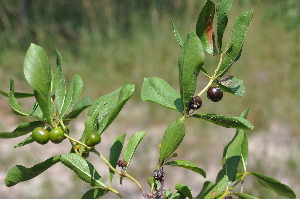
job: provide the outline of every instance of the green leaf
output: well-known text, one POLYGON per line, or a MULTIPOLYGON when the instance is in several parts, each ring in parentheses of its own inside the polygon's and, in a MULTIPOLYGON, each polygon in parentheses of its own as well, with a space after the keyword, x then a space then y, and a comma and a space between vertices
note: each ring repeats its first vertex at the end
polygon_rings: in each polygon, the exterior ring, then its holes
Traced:
POLYGON ((57 67, 61 66, 62 58, 62 56, 60 52, 56 49, 55 48, 57 58, 56 61, 57 67))
POLYGON ((184 41, 181 36, 176 27, 172 19, 171 20, 171 21, 173 29, 176 39, 181 47, 183 46, 184 42, 184 41))
POLYGON ((170 188, 167 192, 166 190, 165 197, 164 199, 168 199, 171 198, 172 194, 172 190, 170 188))
POLYGON ((5 179, 5 182, 6 186, 10 187, 15 185, 21 182, 29 180, 39 175, 55 164, 60 161, 60 156, 54 156, 41 163, 37 164, 30 168, 27 168, 21 165, 17 165, 12 167, 9 171, 5 179))
POLYGON ((289 198, 294 199, 296 198, 296 196, 292 189, 288 186, 274 179, 261 174, 257 173, 250 172, 249 174, 253 175, 258 181, 261 185, 271 190, 272 190, 278 194, 278 195, 289 198))
POLYGON ((73 79, 70 87, 63 102, 63 105, 60 114, 60 118, 63 118, 67 112, 71 110, 78 99, 83 89, 83 83, 82 78, 78 75, 76 74, 73 79))
POLYGON ((227 25, 228 21, 228 13, 231 8, 233 0, 221 0, 217 7, 216 11, 217 13, 217 42, 220 53, 222 48, 222 43, 223 35, 227 25))
POLYGON ((148 177, 147 180, 149 186, 151 187, 152 185, 153 184, 157 181, 153 178, 155 177, 148 177))
POLYGON ((105 188, 107 188, 103 181, 101 177, 96 170, 92 164, 82 157, 78 155, 73 153, 68 153, 70 154, 63 154, 60 159, 63 164, 72 170, 77 174, 79 178, 88 183, 92 186, 97 186, 105 188))
POLYGON ((93 99, 90 97, 85 97, 83 98, 75 104, 71 112, 66 115, 65 118, 66 119, 70 120, 73 119, 77 118, 80 114, 83 111, 87 108, 91 106, 93 103, 93 99))
POLYGON ((128 168, 129 165, 132 159, 134 153, 137 147, 146 134, 147 133, 143 131, 139 131, 137 132, 131 136, 127 145, 124 152, 124 159, 126 160, 127 164, 126 168, 128 168))
MULTIPOLYGON (((32 93, 15 92, 14 93, 14 97, 17 99, 32 97, 35 95, 32 93)), ((4 91, 0 90, 0 94, 1 94, 6 97, 9 97, 9 93, 8 93, 4 91)))
POLYGON ((244 138, 241 146, 241 148, 242 164, 245 169, 247 167, 248 159, 248 140, 247 136, 244 132, 243 130, 239 130, 244 134, 244 138))
MULTIPOLYGON (((126 135, 126 133, 120 134, 122 135, 117 136, 112 145, 110 149, 109 162, 112 166, 113 168, 117 168, 116 167, 118 161, 123 148, 126 135)), ((112 184, 112 180, 115 173, 110 169, 109 168, 110 176, 110 181, 112 184)))
POLYGON ((200 13, 198 19, 196 27, 196 32, 202 43, 203 47, 208 53, 213 54, 217 54, 217 49, 216 49, 214 37, 215 37, 214 32, 213 22, 215 11, 215 4, 211 0, 207 0, 200 13))
POLYGON ((15 112, 15 113, 19 115, 28 116, 28 114, 21 108, 14 95, 14 80, 11 79, 10 82, 10 86, 9 101, 11 107, 15 112))
POLYGON ((215 185, 216 184, 210 181, 205 181, 207 182, 204 182, 203 186, 199 194, 196 198, 199 199, 203 199, 214 187, 215 185))
POLYGON ((239 197, 241 199, 260 199, 254 196, 249 195, 241 193, 235 193, 235 195, 239 197))
POLYGON ((241 155, 241 148, 244 138, 244 133, 242 130, 238 129, 234 137, 230 142, 224 149, 223 156, 223 161, 222 166, 223 164, 223 170, 224 174, 228 176, 228 178, 230 181, 234 181, 235 178, 237 173, 237 169, 240 161, 241 155))
POLYGON ((104 195, 108 192, 106 189, 98 188, 93 188, 95 189, 91 189, 84 194, 81 199, 97 199, 104 195))
POLYGON ((21 147, 31 143, 35 141, 34 140, 31 135, 29 136, 25 139, 26 140, 21 141, 18 145, 14 146, 14 148, 21 147))
POLYGON ((161 79, 156 77, 151 77, 149 78, 144 78, 144 81, 141 93, 141 97, 143 101, 151 101, 155 103, 159 104, 163 106, 177 111, 181 113, 183 113, 183 107, 180 95, 171 87, 168 83, 161 79))
POLYGON ((176 161, 171 161, 164 164, 165 165, 170 165, 184 168, 195 172, 203 176, 204 177, 206 177, 206 174, 204 170, 198 167, 197 166, 195 163, 189 161, 183 160, 174 160, 176 161))
POLYGON ((179 183, 175 185, 175 189, 182 193, 187 197, 191 199, 192 197, 193 199, 191 192, 191 187, 189 187, 181 183, 179 183))
POLYGON ((249 109, 248 107, 245 111, 244 110, 240 116, 242 118, 246 119, 249 111, 249 109))
POLYGON ((0 138, 14 138, 25 135, 31 132, 37 127, 42 127, 46 124, 44 122, 38 121, 32 121, 34 122, 29 122, 23 123, 16 128, 16 129, 11 132, 1 132, 0 134, 0 138))
POLYGON ((26 79, 33 89, 37 101, 46 119, 49 124, 53 125, 53 121, 52 118, 53 114, 51 106, 51 79, 52 79, 50 62, 46 53, 44 49, 34 44, 31 44, 26 54, 24 65, 24 74, 26 79))
POLYGON ((46 122, 45 118, 44 117, 43 113, 40 107, 37 102, 35 102, 28 112, 29 116, 33 118, 39 118, 37 119, 42 120, 46 122))
POLYGON ((159 157, 159 165, 162 166, 165 160, 173 154, 173 153, 178 147, 182 141, 185 135, 185 127, 184 122, 182 118, 179 118, 168 126, 164 134, 161 145, 159 157))
POLYGON ((55 97, 56 107, 59 114, 60 114, 64 105, 66 96, 66 85, 64 76, 62 70, 61 64, 62 58, 60 53, 57 49, 56 51, 57 57, 57 68, 55 72, 53 82, 54 80, 54 87, 55 97))
POLYGON ((123 86, 112 92, 99 98, 93 102, 92 106, 89 108, 87 121, 86 119, 85 124, 85 129, 80 141, 84 141, 87 134, 92 133, 90 132, 96 131, 101 135, 117 116, 125 104, 133 94, 135 86, 131 84, 130 84, 123 86))
POLYGON ((254 126, 247 120, 243 118, 239 117, 232 117, 220 115, 212 114, 193 114, 192 117, 199 118, 212 123, 216 124, 220 126, 223 126, 227 128, 235 128, 247 130, 253 130, 254 126))
POLYGON ((171 198, 172 199, 186 199, 186 197, 182 192, 178 191, 172 195, 171 198))
POLYGON ((180 55, 178 60, 179 72, 180 93, 184 110, 185 115, 188 115, 189 110, 188 107, 192 98, 193 99, 196 88, 197 81, 197 77, 204 63, 205 56, 201 41, 198 37, 195 32, 191 31, 188 35, 181 50, 180 55))
MULTIPOLYGON (((213 188, 205 195, 204 199, 214 199, 219 197, 216 197, 220 195, 224 192, 231 182, 226 175, 216 184, 215 184, 213 188)), ((202 198, 201 196, 200 198, 202 198)))
POLYGON ((233 76, 228 76, 226 77, 221 79, 216 82, 219 88, 224 91, 232 94, 239 97, 243 96, 246 92, 245 84, 244 86, 243 80, 241 80, 233 76))
POLYGON ((216 75, 219 76, 223 75, 231 66, 237 59, 238 56, 240 55, 241 49, 243 45, 244 40, 249 24, 253 16, 253 10, 242 13, 238 17, 233 24, 233 28, 231 38, 229 42, 226 47, 226 52, 223 57, 223 60, 218 71, 216 75))

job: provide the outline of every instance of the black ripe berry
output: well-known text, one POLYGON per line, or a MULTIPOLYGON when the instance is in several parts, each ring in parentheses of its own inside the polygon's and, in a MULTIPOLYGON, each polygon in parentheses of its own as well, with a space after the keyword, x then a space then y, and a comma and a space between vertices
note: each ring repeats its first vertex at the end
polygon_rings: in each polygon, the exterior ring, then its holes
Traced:
POLYGON ((195 110, 199 109, 202 105, 202 101, 200 97, 199 96, 195 96, 195 98, 194 96, 190 102, 189 107, 190 110, 195 110))
POLYGON ((209 99, 214 102, 217 102, 221 100, 223 96, 223 92, 220 88, 214 87, 210 87, 207 92, 207 95, 208 99, 209 99))

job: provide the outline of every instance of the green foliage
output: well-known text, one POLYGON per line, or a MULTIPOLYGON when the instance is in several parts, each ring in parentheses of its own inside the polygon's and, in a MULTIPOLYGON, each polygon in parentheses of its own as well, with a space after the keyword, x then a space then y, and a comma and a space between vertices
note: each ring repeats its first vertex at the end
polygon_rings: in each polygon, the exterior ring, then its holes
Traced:
POLYGON ((124 154, 124 158, 127 163, 126 169, 128 167, 136 150, 137 147, 146 134, 146 132, 142 131, 138 131, 140 132, 137 132, 131 136, 128 143, 126 148, 125 149, 124 154))
POLYGON ((13 186, 21 182, 29 180, 39 175, 45 171, 52 166, 60 161, 60 156, 54 156, 41 163, 37 164, 30 168, 27 168, 21 165, 17 165, 11 168, 8 173, 5 179, 5 182, 6 186, 13 186))
POLYGON ((170 165, 180 167, 187 169, 188 169, 197 173, 198 173, 204 177, 206 177, 206 172, 202 169, 198 167, 197 166, 195 163, 189 161, 183 160, 174 160, 176 161, 171 161, 164 164, 165 165, 170 165))
POLYGON ((180 92, 183 106, 185 115, 186 114, 188 114, 188 108, 190 101, 190 100, 194 95, 196 88, 197 81, 197 77, 204 63, 205 56, 204 54, 203 47, 200 40, 196 34, 192 31, 188 34, 188 35, 181 50, 180 55, 178 60, 179 72, 179 76, 180 92))
POLYGON ((159 155, 159 166, 162 166, 166 159, 168 159, 178 147, 182 141, 185 135, 186 131, 185 132, 185 127, 183 119, 179 118, 168 126, 165 132, 161 143, 159 155))
POLYGON ((53 118, 52 120, 53 111, 51 101, 51 79, 52 79, 50 62, 46 53, 42 48, 32 43, 26 54, 24 62, 24 75, 26 79, 34 91, 35 97, 43 114, 45 118, 49 124, 53 125, 53 118))
POLYGON ((70 154, 65 154, 61 155, 60 161, 66 166, 72 170, 77 174, 79 178, 88 183, 92 186, 99 186, 105 188, 106 188, 106 186, 103 181, 101 177, 96 170, 93 165, 79 155, 72 153, 68 153, 70 154))
POLYGON ((161 105, 171 109, 176 110, 181 113, 183 113, 183 107, 181 99, 181 97, 168 83, 161 79, 156 77, 151 77, 149 78, 145 78, 143 84, 143 88, 141 94, 141 99, 145 101, 150 101, 161 105))
MULTIPOLYGON (((195 96, 198 100, 215 83, 223 90, 235 96, 241 97, 246 91, 243 81, 231 75, 220 79, 241 56, 244 39, 250 22, 253 15, 253 11, 244 12, 238 16, 233 25, 231 39, 222 51, 223 36, 228 20, 227 15, 233 2, 229 0, 221 0, 215 12, 215 5, 212 0, 207 0, 199 15, 196 27, 196 32, 190 31, 184 41, 180 35, 178 30, 172 20, 175 37, 181 49, 178 62, 180 94, 165 81, 156 77, 145 78, 141 92, 142 100, 156 103, 162 106, 181 113, 180 117, 167 126, 159 146, 157 165, 153 177, 147 178, 151 189, 149 194, 145 193, 144 189, 136 179, 127 172, 137 148, 146 135, 146 131, 139 131, 133 134, 129 139, 123 154, 124 159, 120 160, 126 137, 126 133, 117 136, 112 143, 108 160, 94 147, 95 143, 101 143, 99 139, 90 144, 92 134, 99 138, 112 123, 118 115, 135 90, 135 85, 128 84, 94 100, 89 97, 80 98, 83 88, 83 80, 79 75, 75 74, 68 90, 62 69, 62 55, 56 49, 56 71, 53 73, 47 53, 40 47, 32 43, 27 52, 24 63, 24 74, 34 94, 14 92, 14 81, 11 80, 9 93, 0 90, 0 93, 9 99, 9 103, 14 114, 28 117, 37 121, 28 122, 20 125, 13 131, 0 133, 0 138, 13 138, 25 135, 38 129, 46 131, 52 129, 62 128, 63 136, 70 140, 71 152, 53 157, 30 168, 19 165, 13 166, 8 173, 5 180, 6 186, 13 186, 20 182, 29 180, 39 175, 55 164, 60 162, 74 172, 82 180, 94 187, 82 195, 82 199, 99 198, 109 192, 116 194, 120 198, 126 198, 112 187, 113 178, 115 174, 119 174, 121 185, 123 178, 127 178, 136 184, 145 199, 162 198, 188 198, 207 199, 224 198, 229 195, 235 195, 241 198, 257 198, 243 193, 234 193, 232 189, 244 181, 248 175, 254 176, 261 184, 279 195, 294 199, 296 195, 291 188, 272 178, 256 173, 248 171, 248 139, 244 130, 253 130, 254 126, 246 119, 249 109, 247 109, 238 117, 206 113, 192 113, 201 107, 193 105, 195 96), (175 185, 176 192, 173 194, 172 190, 165 192, 164 183, 164 171, 173 171, 167 165, 179 167, 195 172, 206 178, 206 172, 194 163, 186 160, 169 160, 178 156, 175 152, 179 147, 186 134, 186 120, 192 118, 198 118, 223 127, 236 129, 236 134, 224 149, 221 165, 222 169, 217 176, 216 183, 206 181, 197 197, 193 197, 190 187, 181 183, 175 185), (88 107, 85 123, 85 128, 79 141, 73 138, 68 126, 71 120, 75 119, 88 107), (110 177, 110 185, 107 185, 92 163, 87 160, 90 152, 94 153, 107 164, 110 177), (211 75, 204 67, 205 57, 205 51, 219 59, 219 63, 211 75), (17 99, 34 97, 35 101, 27 113, 20 105, 17 99), (196 95, 197 80, 201 71, 209 83, 196 95), (217 11, 217 41, 218 51, 215 43, 213 19, 217 11), (122 168, 118 171, 117 166, 122 168)), ((33 133, 14 147, 21 147, 31 143, 38 138, 33 133)))

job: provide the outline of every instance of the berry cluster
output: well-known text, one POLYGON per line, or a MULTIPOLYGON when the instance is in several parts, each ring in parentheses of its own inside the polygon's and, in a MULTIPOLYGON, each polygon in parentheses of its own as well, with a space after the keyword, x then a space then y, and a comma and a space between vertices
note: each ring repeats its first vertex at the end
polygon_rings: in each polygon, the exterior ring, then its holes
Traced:
MULTIPOLYGON (((38 143, 43 145, 49 142, 49 140, 53 143, 57 144, 62 142, 65 138, 65 133, 63 129, 59 127, 53 128, 50 132, 47 130, 41 127, 37 127, 32 131, 32 135, 31 135, 34 141, 35 141, 38 143)), ((91 133, 90 133, 86 136, 85 143, 87 146, 92 147, 100 143, 101 142, 101 138, 99 134, 95 132, 91 133)))
POLYGON ((57 127, 58 128, 53 128, 50 132, 47 130, 41 127, 37 127, 32 131, 32 135, 31 135, 34 140, 38 143, 43 145, 44 144, 48 143, 49 140, 54 143, 60 143, 64 140, 65 136, 64 137, 64 132, 61 128, 57 127))

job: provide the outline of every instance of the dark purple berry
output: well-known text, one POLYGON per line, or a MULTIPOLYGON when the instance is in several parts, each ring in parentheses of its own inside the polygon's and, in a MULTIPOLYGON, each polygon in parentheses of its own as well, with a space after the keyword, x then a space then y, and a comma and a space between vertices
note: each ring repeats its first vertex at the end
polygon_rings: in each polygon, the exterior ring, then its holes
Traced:
POLYGON ((195 98, 194 96, 190 102, 189 107, 190 110, 195 110, 199 109, 202 105, 202 101, 200 97, 199 96, 195 96, 195 98))
POLYGON ((207 92, 207 95, 208 99, 209 99, 214 102, 217 102, 221 100, 223 96, 223 92, 220 88, 214 87, 210 87, 207 92))

